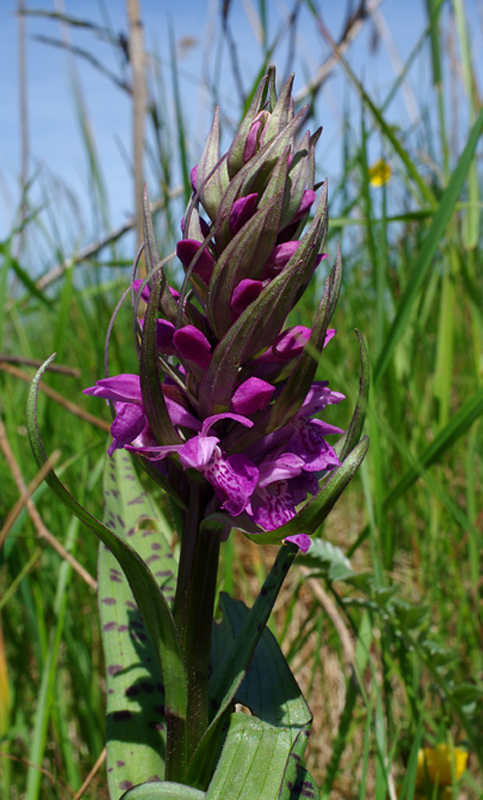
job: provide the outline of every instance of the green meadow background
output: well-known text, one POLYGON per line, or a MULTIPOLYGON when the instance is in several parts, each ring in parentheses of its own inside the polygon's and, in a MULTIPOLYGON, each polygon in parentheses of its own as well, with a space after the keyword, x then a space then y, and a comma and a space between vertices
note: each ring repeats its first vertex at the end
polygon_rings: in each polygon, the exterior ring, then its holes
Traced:
MULTIPOLYGON (((333 263, 340 241, 344 270, 342 294, 332 323, 339 333, 320 357, 319 376, 348 397, 326 419, 347 426, 358 393, 360 363, 356 327, 367 341, 372 365, 372 387, 365 429, 371 440, 368 458, 319 533, 331 545, 326 547, 326 569, 314 574, 295 562, 270 623, 314 712, 307 765, 321 787, 322 799, 412 798, 418 747, 444 743, 469 750, 468 767, 457 785, 453 767, 453 797, 483 798, 483 412, 482 97, 478 85, 478 59, 482 57, 471 45, 468 7, 464 0, 426 0, 424 24, 414 37, 415 48, 382 97, 368 93, 351 60, 351 35, 372 21, 354 9, 345 34, 333 43, 328 75, 333 69, 345 80, 340 101, 342 176, 329 190, 330 228, 321 273, 290 318, 292 323, 311 325, 323 286, 324 264, 333 263), (408 70, 424 52, 432 60, 415 97, 420 102, 417 127, 409 132, 388 122, 388 104, 402 95, 408 70), (356 97, 359 111, 356 119, 346 109, 345 92, 356 97)), ((31 202, 32 195, 45 178, 21 174, 22 201, 11 230, 0 244, 0 797, 4 799, 107 798, 104 753, 104 662, 95 599, 97 543, 38 478, 26 435, 25 408, 29 381, 38 365, 57 351, 56 368, 46 374, 39 405, 39 429, 58 471, 76 498, 97 516, 102 516, 102 473, 109 420, 107 407, 81 393, 103 375, 105 329, 119 297, 128 284, 135 236, 126 231, 110 231, 106 214, 106 185, 84 112, 80 85, 72 81, 73 98, 88 166, 91 203, 101 228, 96 242, 82 242, 74 252, 65 252, 55 202, 31 202), (34 247, 42 254, 41 274, 31 274, 34 247)), ((192 148, 185 122, 189 113, 177 88, 178 64, 174 39, 168 65, 155 70, 146 105, 139 93, 139 52, 132 50, 128 78, 133 108, 147 108, 137 146, 130 155, 134 182, 141 184, 139 142, 149 136, 144 163, 148 163, 158 242, 162 254, 172 251, 189 183, 192 148)), ((234 534, 223 548, 219 586, 251 604, 274 556, 275 548, 260 548, 234 534)), ((136 371, 129 309, 119 311, 110 344, 110 374, 136 371)), ((269 63, 278 63, 277 43, 265 30, 266 2, 257 0, 251 8, 264 32, 246 102, 269 63)), ((324 83, 314 83, 299 103, 309 102, 312 130, 324 121, 314 116, 324 83)), ((236 71, 235 32, 222 29, 236 71)), ((298 3, 320 24, 317 7, 309 0, 298 3)), ((278 79, 286 78, 291 64, 279 64, 278 79)), ((428 785, 424 797, 436 797, 438 790, 428 785)), ((133 185, 126 185, 126 196, 134 196, 133 185)))

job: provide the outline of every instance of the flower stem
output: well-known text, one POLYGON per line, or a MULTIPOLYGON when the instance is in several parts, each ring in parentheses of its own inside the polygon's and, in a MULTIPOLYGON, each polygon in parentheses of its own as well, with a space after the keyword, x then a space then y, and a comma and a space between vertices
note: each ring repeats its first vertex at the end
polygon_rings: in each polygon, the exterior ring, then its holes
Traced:
POLYGON ((183 650, 188 678, 188 711, 186 728, 173 731, 174 738, 183 740, 169 742, 165 779, 183 782, 189 760, 208 725, 208 685, 211 639, 220 543, 220 535, 216 530, 201 528, 201 523, 205 515, 204 485, 192 482, 182 538, 177 585, 173 611, 183 650))

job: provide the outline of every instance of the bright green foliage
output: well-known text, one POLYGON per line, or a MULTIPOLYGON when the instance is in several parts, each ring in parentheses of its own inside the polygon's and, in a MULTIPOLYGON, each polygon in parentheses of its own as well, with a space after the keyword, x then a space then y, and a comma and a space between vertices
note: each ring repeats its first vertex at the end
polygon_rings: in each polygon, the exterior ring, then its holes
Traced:
MULTIPOLYGON (((98 597, 101 628, 106 666, 106 703, 107 773, 111 798, 117 798, 129 787, 145 781, 147 776, 161 780, 164 773, 164 756, 166 748, 166 720, 164 714, 164 699, 163 682, 148 634, 126 579, 112 553, 101 543, 99 551, 98 574, 98 597)), ((105 524, 133 547, 150 568, 168 602, 174 597, 176 564, 170 545, 172 534, 168 524, 140 484, 128 452, 115 451, 112 459, 107 459, 104 475, 105 524)))

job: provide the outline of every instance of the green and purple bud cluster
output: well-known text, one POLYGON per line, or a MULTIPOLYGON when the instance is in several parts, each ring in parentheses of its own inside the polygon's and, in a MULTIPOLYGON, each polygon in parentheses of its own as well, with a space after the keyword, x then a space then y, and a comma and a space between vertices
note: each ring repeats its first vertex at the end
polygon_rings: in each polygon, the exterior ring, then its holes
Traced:
POLYGON ((155 241, 146 195, 145 200, 145 254, 148 277, 132 282, 136 308, 141 296, 147 303, 145 319, 136 325, 141 374, 125 374, 103 379, 85 392, 111 401, 116 413, 112 426, 111 452, 123 447, 139 455, 178 502, 187 506, 190 482, 204 482, 207 515, 250 534, 280 530, 280 540, 291 540, 305 551, 320 520, 313 513, 311 527, 286 536, 286 526, 310 496, 317 498, 326 477, 340 467, 340 459, 326 437, 344 432, 314 416, 344 396, 329 389, 327 381, 314 381, 319 360, 315 357, 336 333, 328 325, 337 301, 341 276, 340 258, 327 280, 313 327, 284 327, 288 316, 307 287, 321 261, 328 221, 326 184, 316 199, 314 148, 321 132, 306 133, 297 144, 295 138, 307 110, 294 114, 290 77, 277 99, 272 69, 261 83, 226 155, 219 156, 219 117, 217 111, 200 161, 191 174, 193 193, 182 222, 182 237, 177 246, 177 255, 186 273, 181 294, 168 286, 155 241), (313 218, 305 234, 304 229, 313 209, 313 218))

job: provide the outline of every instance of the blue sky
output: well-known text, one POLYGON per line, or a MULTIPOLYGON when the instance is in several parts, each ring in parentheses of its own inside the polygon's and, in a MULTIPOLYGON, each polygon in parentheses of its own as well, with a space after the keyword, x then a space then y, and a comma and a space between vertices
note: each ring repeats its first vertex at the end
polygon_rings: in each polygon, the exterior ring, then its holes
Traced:
MULTIPOLYGON (((30 171, 54 207, 59 198, 71 192, 78 202, 78 243, 85 243, 96 234, 95 221, 90 218, 86 174, 86 156, 77 118, 65 52, 34 40, 37 34, 60 39, 59 22, 29 16, 26 21, 29 129, 30 133, 30 171)), ((240 109, 226 46, 220 48, 220 0, 201 2, 193 0, 141 0, 146 47, 158 53, 167 90, 167 106, 172 109, 169 57, 169 30, 171 26, 178 49, 183 104, 189 125, 191 156, 195 164, 209 125, 212 108, 204 81, 218 76, 220 99, 226 114, 236 119, 240 109)), ((115 228, 133 211, 129 170, 131 112, 129 98, 90 65, 78 60, 77 66, 88 117, 109 195, 110 222, 115 228)), ((0 239, 11 230, 19 200, 20 149, 17 62, 17 24, 14 0, 2 0, 0 15, 0 57, 1 61, 0 106, 0 239)), ((349 103, 350 119, 356 129, 360 126, 360 103, 347 89, 339 67, 325 86, 317 105, 317 122, 325 127, 319 148, 319 163, 323 172, 336 180, 341 167, 340 126, 345 102, 349 103)), ((355 72, 376 99, 383 100, 392 85, 395 73, 382 41, 374 52, 371 48, 375 25, 369 22, 349 50, 349 60, 355 72)), ((401 59, 405 61, 425 27, 425 0, 387 0, 379 6, 401 59)), ((246 11, 259 6, 255 0, 232 0, 229 21, 235 39, 244 88, 248 89, 261 62, 261 49, 246 11)), ((329 51, 305 6, 300 16, 295 47, 296 92, 304 85, 306 76, 314 74, 329 51)), ((416 59, 407 88, 420 108, 435 98, 421 96, 424 87, 430 87, 430 64, 427 49, 416 59)), ((118 64, 111 47, 90 32, 76 30, 72 33, 74 45, 90 50, 106 67, 118 72, 118 64)), ((66 13, 104 25, 101 7, 97 0, 65 0, 66 13)), ((335 39, 341 33, 346 3, 319 1, 325 24, 335 39)), ((269 38, 274 38, 288 12, 284 0, 267 0, 269 38)), ((105 2, 113 31, 128 32, 124 0, 105 2)), ((398 100, 389 108, 389 120, 406 130, 410 124, 410 107, 399 92, 398 100)), ((467 5, 475 49, 481 52, 482 22, 476 7, 477 0, 468 0, 467 5)), ((288 41, 283 39, 274 57, 281 70, 285 69, 288 41)), ((28 8, 55 10, 53 0, 30 0, 28 8)), ((73 219, 70 237, 75 236, 76 225, 73 219)), ((378 155, 376 140, 373 145, 375 159, 378 155)))

